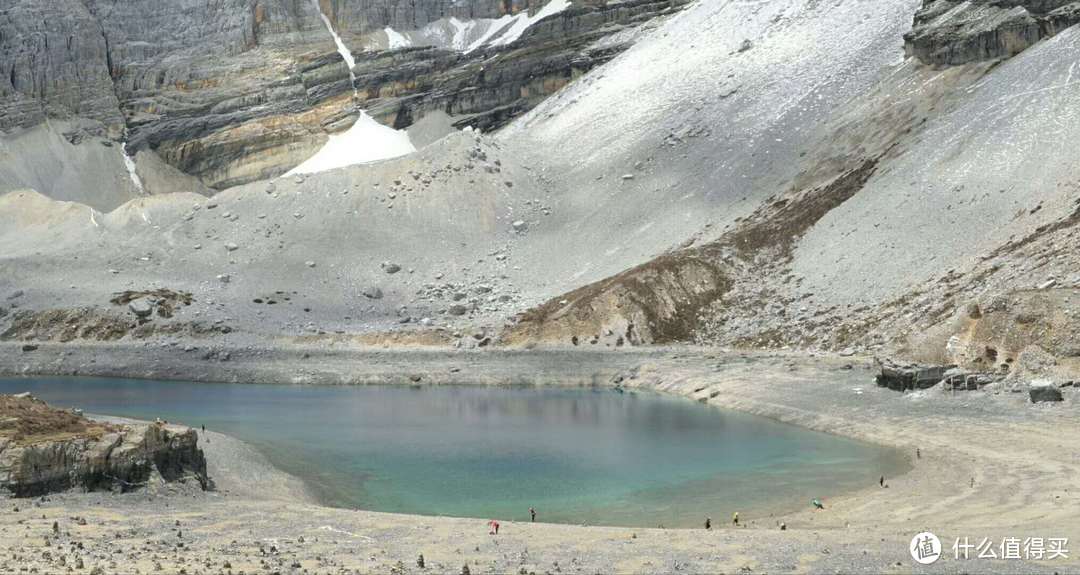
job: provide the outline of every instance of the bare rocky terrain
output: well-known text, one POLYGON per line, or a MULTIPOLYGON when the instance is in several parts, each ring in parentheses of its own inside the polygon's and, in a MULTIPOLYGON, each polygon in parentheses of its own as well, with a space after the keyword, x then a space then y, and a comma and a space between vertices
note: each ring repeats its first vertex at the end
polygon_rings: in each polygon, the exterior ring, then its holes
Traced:
MULTIPOLYGON (((523 373, 518 383, 576 386, 591 378, 595 385, 672 393, 721 408, 734 409, 902 449, 913 470, 853 493, 824 496, 825 510, 808 509, 780 516, 746 516, 738 529, 718 524, 712 530, 573 526, 527 522, 527 508, 517 517, 503 518, 499 536, 488 535, 487 519, 423 517, 320 507, 306 498, 296 481, 269 466, 259 452, 214 432, 199 432, 215 492, 174 484, 155 492, 138 491, 118 496, 98 493, 70 493, 7 501, 11 509, 0 515, 0 566, 110 573, 411 573, 486 573, 702 573, 723 572, 904 573, 914 571, 908 547, 915 532, 930 528, 944 541, 945 558, 917 572, 1074 573, 1076 555, 1039 560, 957 559, 950 548, 955 538, 1000 542, 1007 537, 1075 537, 1080 526, 1073 511, 1075 460, 1062 454, 1075 452, 1076 390, 1067 389, 1064 403, 1032 408, 1022 394, 985 390, 955 395, 934 390, 903 396, 872 384, 876 370, 871 361, 796 353, 729 353, 691 348, 616 353, 534 352, 461 353, 405 351, 339 351, 318 356, 318 375, 309 383, 336 383, 367 377, 382 383, 415 385, 400 374, 419 365, 460 383, 503 384, 488 374, 523 373), (979 433, 957 434, 957 429, 977 429, 979 433)), ((219 380, 237 375, 269 381, 290 381, 298 360, 277 348, 259 356, 243 356, 189 378, 219 380)), ((173 351, 143 351, 144 364, 183 365, 173 351)), ((77 362, 105 356, 107 348, 68 352, 58 345, 53 352, 77 362)))
MULTIPOLYGON (((207 115, 133 117, 134 96, 126 68, 118 91, 124 116, 67 109, 68 115, 7 136, 9 187, 25 187, 0 198, 0 232, 4 246, 0 338, 42 341, 245 337, 250 339, 322 337, 438 345, 635 345, 678 342, 868 351, 930 362, 969 365, 989 347, 1010 364, 1032 345, 1068 367, 1069 340, 1054 335, 1070 318, 1075 212, 1072 165, 1075 31, 1063 19, 1066 8, 1039 3, 1009 8, 1009 16, 1039 23, 1028 44, 983 42, 972 29, 1002 39, 1015 28, 997 5, 904 2, 815 4, 792 0, 764 5, 698 3, 677 12, 587 33, 626 48, 622 54, 554 94, 499 132, 456 131, 461 112, 445 105, 428 121, 420 111, 410 117, 426 147, 406 157, 326 172, 229 185, 190 162, 233 161, 190 138, 211 138, 246 155, 256 146, 229 133, 263 133, 252 121, 298 127, 262 107, 257 119, 231 115, 227 128, 183 138, 183 149, 207 149, 178 163, 165 138, 134 155, 148 194, 114 207, 131 184, 110 133, 128 132, 132 147, 207 115), (119 293, 190 293, 190 301, 165 316, 112 303, 119 293), (1008 328, 997 303, 1027 298, 1032 289, 1045 310, 1022 328, 1008 328), (994 309, 994 329, 971 329, 973 307, 994 309), (89 122, 127 122, 118 131, 86 132, 89 122), (941 60, 942 49, 957 54, 981 42, 979 54, 941 60), (67 166, 50 173, 41 161, 67 166)), ((349 70, 334 60, 333 38, 310 21, 319 11, 306 7, 280 32, 272 10, 262 15, 267 30, 249 50, 241 33, 221 61, 230 67, 269 51, 310 54, 336 83, 307 89, 321 101, 303 115, 348 98, 349 70)), ((284 156, 267 148, 236 183, 280 173, 314 151, 318 138, 284 156)), ((378 26, 337 6, 332 16, 346 42, 364 50, 364 31, 378 26)), ((611 11, 638 14, 635 4, 573 7, 556 15, 567 25, 611 11)), ((546 47, 546 19, 490 59, 546 47)), ((361 103, 369 60, 404 56, 372 44, 352 71, 361 103)), ((396 11, 381 15, 390 26, 419 29, 449 13, 443 7, 408 22, 396 11)), ((96 15, 125 30, 136 13, 96 15)), ((228 80, 256 92, 263 81, 241 75, 228 80)), ((219 97, 215 80, 190 97, 219 97)), ((330 122, 319 112, 316 124, 348 126, 348 113, 330 122)), ((62 92, 35 95, 42 102, 63 102, 62 92)))
MULTIPOLYGON (((0 373, 136 376, 176 379, 305 383, 565 383, 606 385, 647 363, 682 376, 655 375, 646 386, 833 432, 937 454, 882 495, 858 494, 833 514, 790 517, 794 542, 777 532, 697 535, 536 527, 503 548, 484 537, 457 544, 470 522, 391 517, 274 503, 220 503, 213 494, 191 499, 207 506, 204 539, 182 552, 150 520, 127 535, 156 552, 133 559, 144 572, 163 562, 188 571, 253 570, 414 571, 421 552, 443 571, 472 560, 476 571, 906 571, 901 546, 915 523, 973 536, 1046 526, 1077 527, 1067 505, 1074 447, 1067 432, 1080 368, 1080 212, 1075 142, 1080 138, 1078 3, 1055 0, 535 1, 397 2, 234 0, 215 4, 17 1, 0 9, 0 373), (415 153, 303 175, 285 175, 353 126, 363 110, 387 129, 405 130, 415 153), (714 349, 783 352, 733 376, 714 349), (246 541, 224 549, 217 533, 272 510, 293 523, 251 523, 246 541), (802 375, 804 355, 824 353, 842 367, 802 375), (298 542, 332 539, 332 543, 289 543, 299 568, 267 550, 269 540, 298 542)), ((4 516, 0 536, 17 554, 14 531, 47 524, 4 516)), ((113 521, 163 504, 127 498, 113 521)), ((1061 571, 1050 564, 992 563, 993 570, 1061 571)), ((108 516, 92 499, 74 498, 58 506, 108 516)), ((96 545, 121 533, 114 523, 91 536, 96 545)), ((984 564, 951 562, 941 571, 981 571, 984 564)))

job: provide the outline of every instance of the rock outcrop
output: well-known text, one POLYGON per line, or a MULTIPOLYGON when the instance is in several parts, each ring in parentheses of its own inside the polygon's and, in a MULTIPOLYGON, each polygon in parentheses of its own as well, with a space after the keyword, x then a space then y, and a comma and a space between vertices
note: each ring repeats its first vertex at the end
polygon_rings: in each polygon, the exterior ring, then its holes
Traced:
POLYGON ((888 360, 878 359, 880 371, 874 379, 878 386, 886 387, 895 391, 901 391, 927 389, 936 385, 945 379, 947 372, 956 366, 939 366, 921 365, 913 363, 898 363, 888 360))
POLYGON ((48 117, 72 115, 102 121, 114 136, 122 134, 123 122, 109 67, 109 47, 98 20, 83 2, 17 0, 0 5, 0 131, 29 127, 41 123, 48 117))
POLYGON ((1033 382, 1029 388, 1029 398, 1032 403, 1053 402, 1059 402, 1063 401, 1063 395, 1058 387, 1049 382, 1041 381, 1033 382))
POLYGON ((1054 35, 1066 28, 1080 22, 1080 2, 1067 0, 925 0, 924 5, 916 15, 913 30, 905 35, 906 51, 925 63, 940 66, 948 66, 1011 57, 1043 39, 1054 35))
POLYGON ((197 433, 190 428, 157 423, 151 424, 114 425, 93 422, 76 413, 54 409, 27 394, 0 397, 0 488, 18 497, 34 496, 71 489, 127 491, 155 483, 191 480, 204 489, 209 487, 205 459, 197 444, 197 433))

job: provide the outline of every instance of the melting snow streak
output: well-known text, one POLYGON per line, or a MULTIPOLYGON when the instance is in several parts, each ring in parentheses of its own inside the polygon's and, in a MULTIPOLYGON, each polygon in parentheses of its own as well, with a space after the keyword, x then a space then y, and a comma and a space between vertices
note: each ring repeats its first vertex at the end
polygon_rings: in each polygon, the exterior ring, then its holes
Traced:
POLYGON ((145 190, 142 182, 136 171, 136 165, 134 160, 127 150, 125 141, 121 146, 122 156, 124 164, 131 179, 139 194, 145 194, 145 190))
MULTIPOLYGON (((367 163, 401 156, 416 151, 406 132, 392 129, 379 123, 362 111, 360 116, 351 128, 342 134, 331 135, 327 143, 313 156, 284 175, 307 174, 320 172, 351 165, 367 163)), ((348 66, 354 92, 356 93, 354 71, 355 61, 351 52, 334 29, 329 19, 321 10, 318 0, 311 1, 319 12, 326 27, 333 37, 338 50, 348 66)), ((386 33, 393 43, 395 35, 408 45, 408 40, 387 26, 386 33)))

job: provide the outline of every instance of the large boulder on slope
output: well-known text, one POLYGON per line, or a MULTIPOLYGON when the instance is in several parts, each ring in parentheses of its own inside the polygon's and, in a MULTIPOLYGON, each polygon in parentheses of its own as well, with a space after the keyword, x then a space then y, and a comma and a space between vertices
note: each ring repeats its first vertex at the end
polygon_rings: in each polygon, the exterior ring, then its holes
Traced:
POLYGON ((1051 402, 1059 402, 1063 401, 1063 395, 1059 388, 1048 381, 1038 381, 1032 383, 1029 389, 1029 397, 1032 403, 1051 402))

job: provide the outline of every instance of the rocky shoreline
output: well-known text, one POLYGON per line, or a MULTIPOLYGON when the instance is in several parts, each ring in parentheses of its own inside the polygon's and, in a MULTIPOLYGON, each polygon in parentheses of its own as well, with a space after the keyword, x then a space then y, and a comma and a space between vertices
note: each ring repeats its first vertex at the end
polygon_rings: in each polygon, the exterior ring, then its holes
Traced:
MULTIPOLYGON (((745 528, 704 530, 627 529, 505 522, 499 537, 489 536, 483 520, 410 516, 325 508, 272 487, 219 492, 110 495, 66 494, 35 503, 33 512, 0 517, 0 555, 20 557, 19 565, 55 568, 58 543, 69 565, 77 556, 106 573, 163 572, 400 573, 449 572, 537 572, 907 572, 913 566, 906 547, 914 532, 928 528, 950 543, 953 537, 1070 536, 1080 530, 1080 523, 1067 504, 1078 497, 1067 488, 1079 467, 1061 454, 1080 447, 1071 434, 1052 432, 1068 429, 1077 414, 1072 389, 1064 389, 1064 402, 1033 406, 1019 393, 976 391, 953 396, 926 389, 902 395, 872 384, 876 369, 870 360, 794 353, 744 353, 674 348, 583 354, 569 350, 494 352, 278 349, 234 350, 225 362, 190 361, 182 353, 123 346, 46 346, 25 355, 10 346, 0 354, 0 372, 180 377, 208 381, 423 384, 427 383, 613 385, 676 394, 710 405, 747 412, 810 428, 895 447, 908 453, 914 468, 903 476, 888 478, 889 489, 874 485, 855 493, 826 498, 826 511, 807 510, 781 517, 744 517, 745 528), (66 539, 49 536, 52 520, 82 516, 89 525, 61 525, 85 548, 69 550, 66 539), (118 537, 127 543, 124 564, 108 553, 118 537), (53 563, 40 559, 51 544, 53 563)), ((1078 568, 1071 559, 1037 562, 973 559, 940 561, 933 571, 1064 572, 1078 568)), ((236 457, 214 451, 228 444, 216 437, 205 447, 211 476, 221 484, 237 487, 236 477, 277 475, 264 467, 254 474, 242 463, 223 473, 220 466, 236 457)))
POLYGON ((164 423, 130 422, 115 424, 94 422, 77 413, 53 408, 26 393, 0 397, 0 490, 17 497, 34 497, 67 490, 126 492, 141 488, 156 489, 168 482, 190 482, 202 489, 210 488, 203 451, 199 449, 196 432, 189 428, 164 423))

